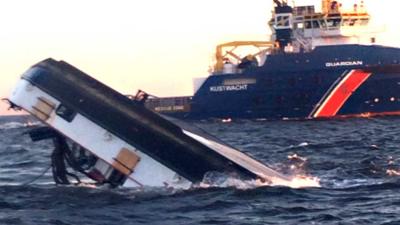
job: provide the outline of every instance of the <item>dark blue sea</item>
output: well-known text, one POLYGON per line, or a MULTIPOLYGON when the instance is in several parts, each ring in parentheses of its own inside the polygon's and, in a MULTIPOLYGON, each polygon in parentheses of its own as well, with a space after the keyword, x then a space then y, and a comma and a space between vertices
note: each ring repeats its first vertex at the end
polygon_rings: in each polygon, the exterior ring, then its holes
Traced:
POLYGON ((274 168, 283 172, 308 174, 320 178, 321 187, 293 189, 286 187, 269 186, 255 187, 219 186, 189 190, 171 190, 157 189, 139 190, 124 188, 117 189, 68 186, 55 186, 50 171, 40 176, 50 165, 51 143, 47 141, 32 143, 25 133, 36 123, 30 117, 17 117, 0 117, 0 224, 56 224, 60 225, 93 224, 181 224, 185 225, 194 224, 252 224, 400 224, 400 117, 395 117, 316 121, 259 121, 245 120, 226 123, 211 121, 196 122, 195 125, 211 133, 226 142, 244 151, 274 168))

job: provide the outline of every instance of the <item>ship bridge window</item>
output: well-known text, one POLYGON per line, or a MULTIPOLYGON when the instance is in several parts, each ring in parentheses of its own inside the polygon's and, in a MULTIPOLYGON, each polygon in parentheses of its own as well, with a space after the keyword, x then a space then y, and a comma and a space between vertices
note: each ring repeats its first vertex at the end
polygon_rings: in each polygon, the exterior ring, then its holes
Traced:
POLYGON ((313 20, 312 23, 313 28, 320 28, 320 24, 317 22, 319 21, 313 20))
POLYGON ((335 28, 339 27, 341 23, 341 19, 339 18, 335 18, 333 19, 327 19, 326 22, 328 28, 335 28))
POLYGON ((305 24, 305 28, 307 29, 311 29, 312 28, 311 21, 306 21, 305 24))
POLYGON ((319 20, 320 25, 322 28, 326 28, 326 24, 325 20, 321 19, 323 20, 319 20))
POLYGON ((278 26, 287 27, 289 26, 289 22, 290 16, 284 15, 286 16, 277 16, 276 18, 276 22, 278 23, 276 23, 278 26))
POLYGON ((290 14, 281 14, 276 16, 275 19, 276 28, 284 29, 286 28, 290 28, 292 19, 292 15, 290 14))

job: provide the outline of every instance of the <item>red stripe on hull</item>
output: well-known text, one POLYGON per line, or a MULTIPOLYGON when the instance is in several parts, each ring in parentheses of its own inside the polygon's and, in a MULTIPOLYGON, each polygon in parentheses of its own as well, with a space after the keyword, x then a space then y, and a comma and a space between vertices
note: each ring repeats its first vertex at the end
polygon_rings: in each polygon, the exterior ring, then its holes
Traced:
POLYGON ((342 80, 330 94, 315 114, 314 113, 314 118, 323 117, 334 117, 352 94, 367 80, 371 73, 365 72, 361 70, 353 70, 342 80))

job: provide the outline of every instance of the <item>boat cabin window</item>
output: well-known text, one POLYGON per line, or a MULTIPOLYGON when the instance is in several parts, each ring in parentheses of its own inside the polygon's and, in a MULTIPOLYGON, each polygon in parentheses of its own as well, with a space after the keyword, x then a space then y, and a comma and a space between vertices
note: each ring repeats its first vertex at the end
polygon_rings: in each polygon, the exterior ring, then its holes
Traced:
POLYGON ((73 110, 73 109, 66 106, 62 104, 61 104, 57 107, 56 112, 56 114, 67 121, 70 122, 74 119, 76 115, 76 111, 73 110))

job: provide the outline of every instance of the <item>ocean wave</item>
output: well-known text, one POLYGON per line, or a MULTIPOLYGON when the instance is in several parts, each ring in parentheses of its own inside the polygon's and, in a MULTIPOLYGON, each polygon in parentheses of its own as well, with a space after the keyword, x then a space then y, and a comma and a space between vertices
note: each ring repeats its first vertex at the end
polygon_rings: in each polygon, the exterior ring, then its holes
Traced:
POLYGON ((3 130, 14 129, 28 127, 37 126, 41 124, 40 122, 33 122, 30 121, 26 122, 7 122, 3 124, 0 124, 0 130, 3 130))

